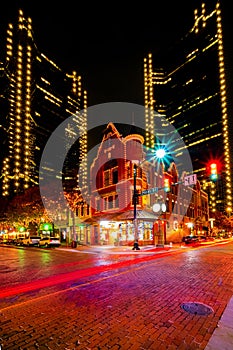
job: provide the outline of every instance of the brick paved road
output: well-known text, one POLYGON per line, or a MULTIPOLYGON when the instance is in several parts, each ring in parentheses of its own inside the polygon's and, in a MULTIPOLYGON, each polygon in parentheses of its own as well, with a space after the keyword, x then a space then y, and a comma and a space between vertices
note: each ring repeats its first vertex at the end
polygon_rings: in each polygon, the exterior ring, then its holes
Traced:
POLYGON ((73 287, 69 284, 61 286, 61 290, 43 292, 23 301, 4 307, 0 311, 0 341, 3 350, 25 349, 80 350, 88 349, 93 350, 117 349, 130 350, 146 349, 150 350, 177 349, 182 350, 205 349, 208 342, 228 302, 233 294, 233 243, 218 246, 191 250, 135 265, 131 265, 126 268, 103 272, 93 277, 73 282, 73 287), (213 312, 208 315, 200 315, 190 313, 181 308, 182 303, 191 301, 205 304, 212 308, 213 312))

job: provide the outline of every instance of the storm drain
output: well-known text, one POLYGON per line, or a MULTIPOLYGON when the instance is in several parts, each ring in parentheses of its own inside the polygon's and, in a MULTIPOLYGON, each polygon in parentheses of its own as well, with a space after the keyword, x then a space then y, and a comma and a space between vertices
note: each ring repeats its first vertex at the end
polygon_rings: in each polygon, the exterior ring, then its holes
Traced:
POLYGON ((188 312, 192 314, 199 315, 208 315, 214 312, 214 310, 209 306, 202 303, 196 302, 188 302, 181 304, 181 308, 188 312))

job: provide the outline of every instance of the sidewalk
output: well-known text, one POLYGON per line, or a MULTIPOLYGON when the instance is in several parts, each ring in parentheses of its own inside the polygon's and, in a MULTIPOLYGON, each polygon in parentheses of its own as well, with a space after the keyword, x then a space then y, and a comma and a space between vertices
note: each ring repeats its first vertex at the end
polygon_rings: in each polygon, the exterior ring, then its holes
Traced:
POLYGON ((67 244, 62 244, 60 248, 57 249, 62 250, 67 250, 76 252, 80 251, 87 253, 99 253, 114 254, 118 253, 123 254, 142 254, 160 253, 177 250, 177 249, 181 249, 188 248, 184 245, 178 244, 166 245, 163 247, 157 247, 153 245, 141 246, 140 245, 140 250, 132 250, 132 246, 125 246, 103 245, 79 245, 75 248, 65 245, 67 244))
POLYGON ((132 246, 125 246, 103 245, 79 245, 78 244, 76 248, 72 248, 71 245, 67 246, 66 243, 62 243, 61 247, 58 249, 63 249, 73 251, 79 251, 97 253, 105 253, 109 254, 116 253, 127 254, 131 253, 136 254, 142 254, 140 253, 147 254, 156 253, 169 252, 177 250, 184 249, 193 248, 201 246, 208 246, 214 244, 222 243, 232 241, 232 239, 217 239, 213 241, 201 242, 194 244, 176 243, 172 243, 164 245, 164 247, 158 247, 154 245, 150 245, 140 246, 140 250, 132 250, 132 246))

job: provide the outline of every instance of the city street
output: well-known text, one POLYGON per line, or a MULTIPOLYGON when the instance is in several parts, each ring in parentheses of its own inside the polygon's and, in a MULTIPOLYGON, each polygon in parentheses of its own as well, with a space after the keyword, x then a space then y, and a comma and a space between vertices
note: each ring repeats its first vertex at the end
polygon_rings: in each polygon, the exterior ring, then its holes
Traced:
POLYGON ((50 249, 11 247, 0 247, 0 266, 1 278, 0 301, 0 338, 1 350, 29 349, 63 349, 88 349, 92 350, 119 349, 127 350, 148 349, 154 350, 173 349, 205 349, 233 293, 233 273, 232 269, 233 251, 233 241, 204 246, 179 248, 162 252, 150 251, 130 252, 110 251, 98 249, 91 251, 58 248, 50 249))

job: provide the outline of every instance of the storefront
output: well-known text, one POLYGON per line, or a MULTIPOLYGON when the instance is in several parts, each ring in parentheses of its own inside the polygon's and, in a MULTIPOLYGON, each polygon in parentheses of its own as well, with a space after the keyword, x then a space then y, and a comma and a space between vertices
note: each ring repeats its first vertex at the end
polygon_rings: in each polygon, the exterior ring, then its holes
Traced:
MULTIPOLYGON (((130 211, 115 215, 102 217, 98 222, 98 224, 95 228, 95 244, 108 245, 124 245, 133 244, 135 237, 135 225, 134 221, 132 217, 132 211, 130 211)), ((145 211, 139 211, 137 221, 137 237, 141 245, 154 244, 153 227, 154 221, 158 218, 153 213, 149 213, 145 211)))

